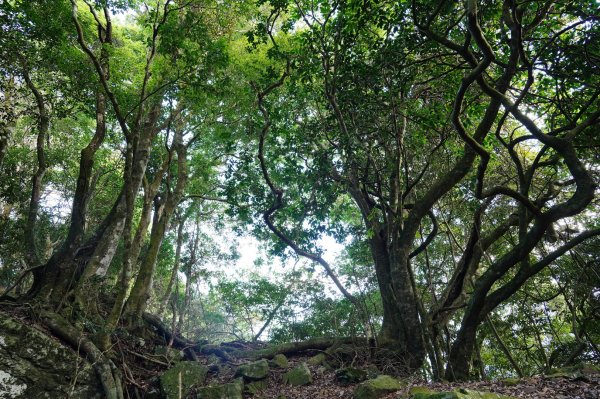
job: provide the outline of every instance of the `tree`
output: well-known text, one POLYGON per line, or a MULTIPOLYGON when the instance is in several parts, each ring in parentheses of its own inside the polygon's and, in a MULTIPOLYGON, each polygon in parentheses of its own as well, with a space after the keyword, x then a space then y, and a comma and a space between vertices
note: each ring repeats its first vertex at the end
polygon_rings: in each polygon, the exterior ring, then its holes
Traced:
POLYGON ((137 1, 41 0, 1 3, 0 72, 0 198, 0 276, 10 299, 41 304, 44 323, 68 342, 79 344, 94 361, 108 397, 119 397, 121 385, 108 351, 117 328, 135 329, 147 321, 167 329, 145 312, 151 309, 172 317, 171 343, 183 332, 223 338, 210 325, 257 340, 269 329, 274 339, 307 338, 328 334, 375 334, 378 347, 402 360, 401 370, 409 373, 430 365, 433 378, 466 379, 476 364, 479 377, 513 371, 522 375, 597 354, 597 279, 577 277, 596 263, 595 248, 600 230, 597 220, 599 90, 598 21, 593 0, 574 5, 552 1, 517 3, 511 0, 478 2, 311 0, 244 2, 160 0, 150 4, 137 1), (285 258, 303 257, 320 266, 343 298, 326 297, 322 282, 296 290, 296 278, 286 277, 280 286, 268 280, 222 281, 205 297, 195 288, 207 259, 232 259, 208 238, 208 219, 220 219, 224 213, 238 221, 238 232, 249 226, 257 238, 270 240, 271 253, 285 258), (346 247, 342 257, 328 263, 321 244, 333 238, 346 247), (484 367, 492 352, 504 356, 493 371, 484 367), (85 332, 76 326, 83 317, 95 326, 85 332), (522 342, 508 334, 516 327, 525 333, 522 342), (197 332, 185 324, 206 317, 197 332), (201 302, 205 309, 194 311, 192 304, 201 302), (525 355, 520 346, 536 348, 525 355), (244 315, 245 322, 227 323, 244 315))
POLYGON ((566 226, 585 219, 592 208, 598 178, 592 174, 586 148, 600 116, 597 110, 597 71, 595 65, 578 69, 569 77, 564 72, 573 57, 583 60, 596 32, 591 3, 575 9, 556 4, 520 6, 512 2, 494 2, 480 7, 473 0, 464 6, 443 2, 433 8, 426 3, 295 2, 277 2, 254 36, 270 38, 276 55, 275 22, 279 16, 290 15, 280 26, 297 25, 294 44, 285 56, 293 67, 286 87, 282 79, 259 94, 259 102, 270 137, 260 136, 258 159, 275 202, 267 212, 278 238, 293 248, 280 227, 293 223, 287 234, 309 249, 319 235, 336 196, 345 191, 352 199, 363 220, 363 239, 368 243, 383 303, 384 316, 378 344, 396 347, 409 371, 420 367, 427 353, 438 374, 444 363, 438 340, 450 317, 462 310, 462 323, 447 359, 446 379, 467 379, 478 327, 493 310, 520 289, 527 281, 577 245, 600 233, 592 223, 578 235, 563 234, 566 226), (457 239, 462 252, 450 273, 444 273, 448 282, 432 287, 434 294, 426 297, 421 289, 430 264, 428 247, 454 246, 457 239), (459 237, 439 237, 439 219, 446 216, 464 230, 459 237), (549 247, 549 236, 559 229, 561 238, 549 247), (301 211, 305 218, 292 222, 295 210, 301 211), (546 41, 533 39, 554 31, 546 41), (457 208, 444 212, 444 203, 457 208), (577 97, 566 94, 577 90, 577 97))

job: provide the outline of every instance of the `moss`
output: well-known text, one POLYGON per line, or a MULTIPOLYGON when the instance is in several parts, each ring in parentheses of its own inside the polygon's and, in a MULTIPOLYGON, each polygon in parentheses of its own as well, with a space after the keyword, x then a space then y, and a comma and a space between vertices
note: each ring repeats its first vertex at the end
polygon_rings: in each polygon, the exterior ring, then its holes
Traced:
POLYGON ((260 392, 261 392, 267 388, 267 380, 259 380, 261 381, 256 381, 249 383, 245 385, 244 391, 251 395, 254 395, 260 392))
POLYGON ((199 388, 197 391, 197 399, 242 399, 243 395, 242 397, 244 386, 243 380, 244 379, 240 378, 231 383, 219 385, 213 385, 199 388))
POLYGON ((405 385, 398 380, 388 375, 381 375, 374 379, 368 380, 359 385, 354 392, 353 399, 376 399, 386 394, 394 392, 400 389, 405 385))
POLYGON ((176 362, 181 361, 185 358, 183 352, 177 349, 171 347, 161 346, 157 346, 154 351, 155 355, 159 356, 163 356, 167 361, 176 362))
POLYGON ((518 378, 514 378, 510 377, 512 378, 505 378, 499 381, 504 385, 507 386, 514 386, 518 385, 521 380, 518 378))
POLYGON ((238 367, 235 374, 236 377, 243 377, 244 381, 255 381, 265 379, 268 375, 269 370, 269 366, 267 360, 263 359, 258 361, 245 364, 238 367))
POLYGON ((208 368, 196 362, 187 361, 177 363, 176 365, 161 375, 160 379, 161 387, 166 399, 175 399, 179 398, 180 386, 181 384, 181 391, 184 397, 190 392, 192 388, 203 383, 208 372, 208 368))
POLYGON ((600 366, 593 365, 584 363, 580 363, 575 365, 559 368, 554 368, 550 370, 546 377, 553 378, 568 378, 573 379, 578 378, 582 378, 588 375, 600 374, 600 366))
POLYGON ((307 385, 312 383, 312 376, 310 371, 306 363, 301 364, 303 365, 297 367, 283 375, 283 379, 284 383, 294 386, 298 386, 307 385))
POLYGON ((54 397, 70 397, 74 399, 93 398, 99 398, 103 396, 103 390, 90 363, 80 357, 77 353, 54 338, 28 325, 20 323, 4 313, 0 313, 0 371, 0 397, 9 397, 17 399, 25 398, 30 399, 54 397))
POLYGON ((511 397, 489 392, 483 392, 464 389, 460 389, 449 392, 436 392, 424 387, 414 387, 409 390, 409 398, 412 399, 513 399, 511 397))
POLYGON ((413 397, 414 395, 421 394, 432 394, 436 392, 427 387, 418 386, 414 386, 409 389, 409 397, 413 397))
POLYGON ((288 368, 289 364, 288 360, 286 356, 282 354, 278 354, 273 357, 273 358, 270 363, 271 366, 277 368, 288 368))
POLYGON ((320 353, 308 359, 307 363, 310 365, 316 366, 324 363, 326 359, 326 355, 324 353, 320 353))
POLYGON ((367 379, 367 371, 358 368, 348 367, 349 368, 344 368, 336 370, 335 375, 336 380, 340 385, 344 386, 352 384, 359 383, 367 379))

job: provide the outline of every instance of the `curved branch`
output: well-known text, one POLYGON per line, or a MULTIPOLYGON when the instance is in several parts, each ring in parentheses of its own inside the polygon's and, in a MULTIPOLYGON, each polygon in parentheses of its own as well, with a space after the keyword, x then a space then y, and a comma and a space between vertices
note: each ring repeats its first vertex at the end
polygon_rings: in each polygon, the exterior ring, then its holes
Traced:
POLYGON ((482 197, 485 198, 493 197, 501 194, 512 198, 526 207, 536 216, 541 216, 542 214, 539 208, 532 202, 526 197, 522 194, 514 190, 507 187, 500 186, 496 186, 489 189, 482 193, 482 197))
POLYGON ((339 290, 350 302, 357 306, 360 305, 355 297, 346 290, 335 274, 328 262, 318 255, 304 250, 275 225, 272 219, 275 213, 283 207, 283 197, 284 191, 275 185, 270 176, 264 155, 265 140, 271 125, 269 113, 264 105, 264 98, 275 89, 283 85, 290 72, 290 62, 288 58, 286 69, 278 80, 263 90, 258 90, 257 97, 259 109, 264 119, 264 124, 260 135, 258 157, 263 177, 274 197, 274 201, 271 207, 263 214, 263 218, 267 226, 276 236, 299 256, 306 258, 321 265, 339 290))
POLYGON ((430 244, 437 235, 439 227, 436 217, 431 210, 427 213, 432 223, 432 229, 426 238, 414 251, 409 254, 409 260, 415 257, 425 250, 430 244))
POLYGON ((88 56, 92 62, 100 80, 100 82, 110 101, 113 107, 118 123, 126 137, 130 137, 130 131, 127 125, 119 104, 114 94, 108 85, 107 75, 100 61, 88 46, 85 41, 83 30, 78 18, 78 8, 75 0, 71 0, 72 8, 72 18, 77 31, 77 39, 79 44, 82 49, 88 56))
POLYGON ((489 312, 519 289, 528 279, 538 273, 553 262, 578 245, 589 239, 600 235, 600 228, 583 232, 556 249, 534 264, 526 268, 521 268, 517 274, 508 282, 487 296, 485 300, 484 312, 489 312))

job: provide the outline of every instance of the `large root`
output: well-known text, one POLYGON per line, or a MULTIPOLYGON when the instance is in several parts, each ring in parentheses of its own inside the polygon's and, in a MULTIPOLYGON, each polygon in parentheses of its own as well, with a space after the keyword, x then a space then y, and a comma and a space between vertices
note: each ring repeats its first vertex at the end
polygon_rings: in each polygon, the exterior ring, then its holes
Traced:
MULTIPOLYGON (((293 355, 312 350, 323 351, 343 345, 351 345, 362 346, 366 344, 366 340, 362 338, 350 337, 334 337, 332 338, 324 337, 322 338, 316 338, 305 341, 292 342, 269 346, 261 349, 229 349, 227 346, 221 345, 220 348, 226 351, 229 356, 237 358, 255 359, 266 358, 272 358, 276 355, 281 354, 288 356, 293 355)), ((206 345, 202 350, 205 354, 209 349, 206 345)))
POLYGON ((72 347, 88 357, 92 364, 100 380, 107 399, 123 399, 123 390, 120 375, 114 363, 109 359, 84 334, 73 326, 62 317, 54 312, 46 311, 42 311, 40 316, 45 325, 58 337, 67 343, 72 347))
POLYGON ((312 350, 323 351, 343 345, 365 346, 369 344, 365 338, 355 337, 349 337, 317 338, 305 341, 284 343, 276 345, 271 345, 263 348, 257 349, 249 343, 248 348, 226 344, 216 345, 207 344, 207 341, 199 342, 194 342, 174 333, 156 316, 148 313, 144 313, 143 317, 146 322, 155 328, 158 333, 168 342, 172 339, 174 347, 184 350, 187 355, 192 359, 196 360, 196 353, 201 353, 205 355, 215 355, 225 361, 231 362, 237 359, 249 359, 272 358, 279 353, 288 356, 312 350))

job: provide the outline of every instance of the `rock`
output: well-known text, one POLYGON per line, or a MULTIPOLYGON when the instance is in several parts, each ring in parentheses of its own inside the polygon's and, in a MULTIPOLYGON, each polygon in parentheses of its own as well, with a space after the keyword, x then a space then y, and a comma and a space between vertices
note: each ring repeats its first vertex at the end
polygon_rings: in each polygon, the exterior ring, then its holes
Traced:
POLYGON ((184 361, 175 364, 172 368, 163 373, 160 378, 160 385, 166 399, 176 399, 180 398, 179 393, 181 384, 181 391, 184 398, 195 386, 201 385, 204 381, 208 372, 208 368, 200 363, 191 361, 184 361))
POLYGON ((409 396, 409 398, 418 397, 418 395, 426 395, 435 394, 436 392, 427 387, 417 386, 415 386, 410 388, 408 392, 409 396))
POLYGON ((306 363, 303 364, 284 374, 283 379, 284 383, 294 386, 298 386, 307 385, 312 383, 312 376, 310 371, 306 363))
POLYGON ((261 392, 267 388, 267 381, 265 378, 264 380, 254 381, 249 383, 245 385, 244 389, 244 393, 245 392, 251 395, 254 395, 260 392, 261 392))
POLYGON ((387 375, 381 375, 374 379, 368 380, 360 384, 355 390, 353 396, 354 399, 376 399, 386 394, 394 392, 401 389, 404 385, 399 380, 387 375))
POLYGON ((381 374, 380 373, 380 372, 376 365, 370 364, 365 368, 365 370, 367 374, 367 379, 374 379, 381 374))
POLYGON ((249 363, 239 366, 235 373, 235 377, 243 377, 244 381, 255 381, 265 379, 268 375, 269 370, 269 366, 267 360, 263 359, 258 361, 249 363))
POLYGON ((310 365, 316 366, 324 363, 327 357, 326 356, 324 353, 320 353, 308 359, 307 363, 310 365))
POLYGON ((244 386, 243 379, 239 378, 232 383, 202 387, 197 390, 197 399, 242 399, 243 392, 244 386))
POLYGON ((516 399, 511 397, 489 392, 483 392, 464 389, 460 389, 449 392, 435 392, 423 387, 410 388, 409 397, 411 399, 516 399))
POLYGON ((590 375, 600 374, 600 366, 590 365, 591 364, 580 363, 580 364, 558 368, 551 369, 549 373, 544 377, 549 378, 559 378, 576 379, 587 380, 590 375))
POLYGON ((459 395, 458 398, 461 399, 515 399, 515 398, 508 396, 489 392, 475 391, 461 388, 455 391, 459 395))
POLYGON ((520 380, 519 378, 514 378, 510 377, 512 378, 505 378, 499 381, 505 386, 515 386, 519 384, 520 380))
POLYGON ((340 385, 345 386, 352 384, 363 382, 367 379, 367 371, 358 368, 348 367, 349 368, 344 368, 336 370, 335 375, 335 379, 340 385))
POLYGON ((12 318, 6 314, 0 312, 0 398, 21 399, 32 399, 45 398, 98 399, 104 397, 104 392, 101 385, 91 364, 69 347, 64 345, 58 340, 30 326, 12 318))
POLYGON ((270 366, 277 368, 288 368, 289 364, 288 360, 286 356, 282 354, 276 354, 270 362, 270 366))
POLYGON ((156 346, 154 352, 155 355, 164 357, 167 361, 174 362, 182 361, 184 359, 184 355, 182 351, 171 347, 163 346, 156 346))

